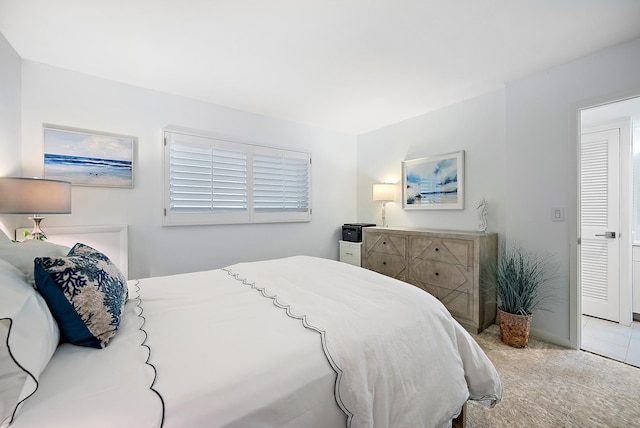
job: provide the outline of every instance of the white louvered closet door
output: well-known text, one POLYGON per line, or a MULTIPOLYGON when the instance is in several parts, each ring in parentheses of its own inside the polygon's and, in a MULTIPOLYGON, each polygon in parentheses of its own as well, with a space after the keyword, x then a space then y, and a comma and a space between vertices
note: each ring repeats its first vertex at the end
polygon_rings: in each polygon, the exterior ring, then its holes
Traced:
POLYGON ((619 281, 619 264, 620 250, 619 246, 620 216, 620 143, 619 128, 582 134, 580 164, 580 175, 581 243, 580 247, 581 259, 580 281, 582 297, 582 314, 606 319, 617 322, 620 318, 619 305, 620 292, 619 281))

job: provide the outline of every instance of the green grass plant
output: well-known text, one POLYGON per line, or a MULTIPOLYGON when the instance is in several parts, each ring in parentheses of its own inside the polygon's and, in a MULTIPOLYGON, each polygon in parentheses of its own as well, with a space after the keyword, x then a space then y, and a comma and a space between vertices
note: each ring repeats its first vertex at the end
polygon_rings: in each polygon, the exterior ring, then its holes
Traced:
POLYGON ((521 245, 517 244, 509 247, 502 245, 497 263, 494 267, 491 278, 496 294, 498 306, 502 311, 518 315, 527 315, 532 314, 534 310, 549 310, 545 305, 555 294, 555 289, 550 286, 558 267, 552 262, 552 255, 540 254, 526 250, 521 245))

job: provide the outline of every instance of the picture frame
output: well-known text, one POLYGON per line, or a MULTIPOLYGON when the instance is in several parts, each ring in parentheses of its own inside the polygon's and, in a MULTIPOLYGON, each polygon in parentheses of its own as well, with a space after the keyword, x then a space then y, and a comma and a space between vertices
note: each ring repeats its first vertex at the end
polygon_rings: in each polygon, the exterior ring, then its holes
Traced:
POLYGON ((53 125, 43 124, 44 159, 44 178, 68 181, 77 186, 94 186, 101 187, 134 188, 134 156, 137 137, 53 125))
POLYGON ((402 165, 403 199, 403 210, 422 210, 426 209, 437 210, 459 210, 464 209, 464 150, 457 152, 403 161, 402 165))

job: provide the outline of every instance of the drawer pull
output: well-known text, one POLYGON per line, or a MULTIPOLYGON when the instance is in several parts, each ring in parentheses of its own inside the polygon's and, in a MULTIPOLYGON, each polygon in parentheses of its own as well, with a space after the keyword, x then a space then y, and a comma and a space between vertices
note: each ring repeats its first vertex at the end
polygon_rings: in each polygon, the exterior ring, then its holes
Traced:
POLYGON ((383 241, 383 245, 386 245, 386 241, 383 241))
POLYGON ((354 254, 353 253, 345 252, 346 255, 353 256, 354 254))
POLYGON ((439 251, 439 248, 437 247, 436 246, 435 251, 439 251))
POLYGON ((383 261, 382 264, 385 265, 386 265, 386 261, 383 261))
POLYGON ((435 272, 435 276, 439 276, 439 273, 437 272, 435 272))

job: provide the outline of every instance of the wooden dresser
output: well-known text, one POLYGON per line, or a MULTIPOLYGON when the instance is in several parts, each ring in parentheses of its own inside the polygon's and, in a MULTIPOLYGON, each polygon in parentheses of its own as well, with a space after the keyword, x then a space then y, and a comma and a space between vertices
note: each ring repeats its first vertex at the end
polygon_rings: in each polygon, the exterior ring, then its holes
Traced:
POLYGON ((496 315, 495 293, 492 293, 487 281, 491 265, 497 261, 497 234, 493 233, 467 232, 443 230, 368 227, 363 229, 363 267, 409 283, 425 290, 440 300, 447 308, 458 322, 471 332, 478 333, 493 323, 496 315))

